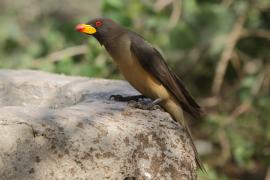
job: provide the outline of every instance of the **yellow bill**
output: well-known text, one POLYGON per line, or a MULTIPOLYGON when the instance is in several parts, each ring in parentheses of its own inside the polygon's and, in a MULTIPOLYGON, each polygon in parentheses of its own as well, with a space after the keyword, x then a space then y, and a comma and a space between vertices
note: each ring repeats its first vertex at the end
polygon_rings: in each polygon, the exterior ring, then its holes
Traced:
POLYGON ((96 28, 93 27, 93 26, 85 24, 78 24, 75 29, 76 29, 76 31, 87 34, 90 34, 91 35, 96 33, 96 28))

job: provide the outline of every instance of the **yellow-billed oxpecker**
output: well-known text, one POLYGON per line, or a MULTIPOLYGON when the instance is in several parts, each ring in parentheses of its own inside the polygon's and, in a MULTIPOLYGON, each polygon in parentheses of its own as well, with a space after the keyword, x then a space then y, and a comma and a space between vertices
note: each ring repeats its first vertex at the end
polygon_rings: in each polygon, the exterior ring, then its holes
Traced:
MULTIPOLYGON (((100 44, 104 46, 113 59, 124 76, 129 83, 145 97, 152 99, 154 101, 147 105, 148 109, 157 104, 158 104, 164 108, 172 117, 176 121, 180 123, 185 129, 190 139, 195 155, 195 159, 200 169, 204 170, 191 136, 190 131, 184 117, 184 111, 191 116, 196 119, 200 118, 203 112, 199 105, 194 100, 185 87, 182 81, 175 73, 170 70, 161 54, 141 36, 121 26, 110 19, 106 18, 98 18, 92 20, 85 24, 80 24, 76 26, 76 30, 85 34, 94 36, 98 40, 100 44)), ((133 98, 116 96, 118 100, 132 99, 133 98)))

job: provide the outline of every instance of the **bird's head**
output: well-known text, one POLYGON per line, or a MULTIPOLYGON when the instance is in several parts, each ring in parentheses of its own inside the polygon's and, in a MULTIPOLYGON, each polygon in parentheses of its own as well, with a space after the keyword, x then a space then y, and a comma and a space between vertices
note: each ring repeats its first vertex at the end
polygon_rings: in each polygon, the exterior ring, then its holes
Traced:
POLYGON ((75 29, 79 32, 89 35, 93 35, 101 44, 103 44, 112 39, 120 34, 121 34, 122 30, 120 26, 112 20, 107 18, 98 18, 91 20, 84 24, 78 24, 75 29))

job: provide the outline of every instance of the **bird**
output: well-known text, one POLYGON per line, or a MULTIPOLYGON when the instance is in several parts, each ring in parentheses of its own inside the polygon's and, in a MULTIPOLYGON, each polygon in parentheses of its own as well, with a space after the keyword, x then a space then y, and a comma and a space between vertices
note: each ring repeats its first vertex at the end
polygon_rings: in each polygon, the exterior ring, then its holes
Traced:
POLYGON ((93 36, 107 51, 126 80, 138 91, 143 95, 128 97, 123 97, 118 95, 112 96, 119 100, 137 99, 142 97, 146 97, 153 100, 145 107, 150 108, 156 105, 160 105, 164 110, 170 114, 172 118, 180 124, 185 130, 191 142, 192 148, 194 152, 196 164, 202 171, 206 171, 199 157, 199 155, 192 138, 191 133, 185 118, 185 114, 187 114, 195 119, 199 119, 203 116, 204 112, 203 110, 190 94, 184 84, 182 79, 175 74, 169 67, 160 52, 149 43, 140 35, 122 26, 109 18, 96 18, 82 24, 78 24, 75 28, 77 31, 87 35, 93 36))

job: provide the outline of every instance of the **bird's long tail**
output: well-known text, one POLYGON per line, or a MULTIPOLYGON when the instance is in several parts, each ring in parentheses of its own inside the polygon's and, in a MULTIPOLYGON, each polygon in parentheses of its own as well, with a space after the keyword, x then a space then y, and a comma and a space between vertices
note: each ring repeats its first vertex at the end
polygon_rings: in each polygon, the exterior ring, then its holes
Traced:
POLYGON ((195 159, 197 165, 203 172, 207 172, 206 171, 199 157, 199 155, 195 145, 189 128, 184 118, 183 112, 181 108, 176 102, 170 100, 168 101, 163 103, 162 106, 172 117, 173 119, 182 125, 182 126, 185 130, 190 140, 193 151, 194 151, 195 159))
POLYGON ((206 172, 206 169, 205 169, 203 164, 201 160, 200 159, 199 154, 196 147, 194 143, 194 141, 191 134, 190 130, 185 121, 185 125, 183 125, 186 132, 187 132, 188 136, 190 139, 190 141, 192 146, 193 152, 194 150, 195 160, 197 165, 200 169, 201 170, 204 172, 206 172))

